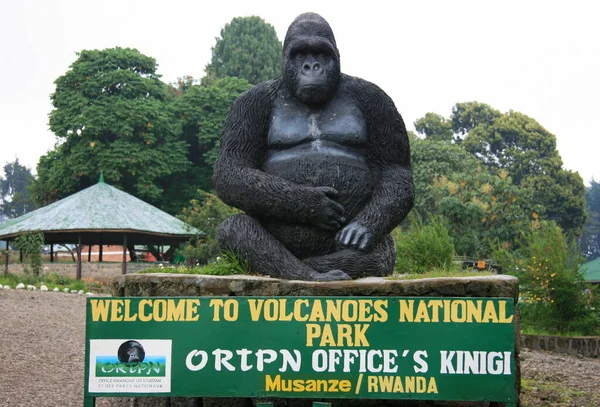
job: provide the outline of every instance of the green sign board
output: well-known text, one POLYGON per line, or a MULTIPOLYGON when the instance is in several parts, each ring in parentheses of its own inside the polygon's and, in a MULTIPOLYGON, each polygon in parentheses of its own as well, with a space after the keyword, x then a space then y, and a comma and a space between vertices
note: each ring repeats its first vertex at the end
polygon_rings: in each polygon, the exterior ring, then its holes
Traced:
POLYGON ((133 298, 87 298, 85 398, 105 396, 257 397, 380 399, 408 399, 516 402, 514 339, 514 302, 508 298, 359 297, 137 297, 133 298))

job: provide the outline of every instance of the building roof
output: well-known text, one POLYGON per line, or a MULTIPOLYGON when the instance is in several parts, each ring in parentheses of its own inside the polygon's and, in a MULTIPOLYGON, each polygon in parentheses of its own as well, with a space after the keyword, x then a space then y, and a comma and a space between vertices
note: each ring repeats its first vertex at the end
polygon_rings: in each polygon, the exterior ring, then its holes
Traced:
POLYGON ((600 282, 600 258, 591 261, 583 264, 580 268, 580 272, 581 272, 585 280, 589 282, 600 282))
POLYGON ((139 244, 175 241, 183 241, 202 232, 163 211, 139 199, 105 183, 101 179, 97 184, 49 205, 8 221, 0 225, 0 239, 11 239, 26 231, 43 231, 47 243, 71 243, 77 241, 78 236, 83 236, 82 243, 87 244, 100 242, 106 244, 123 242, 123 233, 133 237, 130 242, 139 244))

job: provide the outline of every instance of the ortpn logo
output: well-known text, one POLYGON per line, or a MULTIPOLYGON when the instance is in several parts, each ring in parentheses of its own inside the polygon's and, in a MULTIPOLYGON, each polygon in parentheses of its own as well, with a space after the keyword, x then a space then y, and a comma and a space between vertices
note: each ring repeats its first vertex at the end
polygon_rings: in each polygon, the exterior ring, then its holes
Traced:
POLYGON ((171 340, 114 339, 106 340, 90 340, 90 392, 161 392, 170 391, 170 374, 171 340))

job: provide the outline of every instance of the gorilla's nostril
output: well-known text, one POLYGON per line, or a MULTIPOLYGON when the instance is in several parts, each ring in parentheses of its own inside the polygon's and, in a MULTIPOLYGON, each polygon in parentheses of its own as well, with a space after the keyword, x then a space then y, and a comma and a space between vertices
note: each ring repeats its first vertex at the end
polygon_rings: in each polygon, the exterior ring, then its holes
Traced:
POLYGON ((311 66, 308 64, 304 64, 303 67, 304 70, 309 71, 311 70, 311 66))
POLYGON ((320 64, 316 63, 313 65, 313 70, 317 71, 318 70, 320 69, 320 64))

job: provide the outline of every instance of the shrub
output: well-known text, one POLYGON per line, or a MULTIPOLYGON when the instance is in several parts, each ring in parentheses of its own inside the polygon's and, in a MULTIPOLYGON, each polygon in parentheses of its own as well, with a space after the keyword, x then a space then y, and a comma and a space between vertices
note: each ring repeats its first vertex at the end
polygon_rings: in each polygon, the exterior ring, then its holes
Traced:
POLYGON ((447 225, 444 219, 437 217, 431 217, 428 223, 424 224, 422 220, 417 216, 411 216, 409 228, 405 232, 397 228, 393 231, 396 247, 396 271, 399 273, 424 273, 434 268, 438 268, 447 270, 452 267, 452 257, 454 250, 453 242, 449 234, 447 225))
MULTIPOLYGON (((44 243, 44 237, 43 233, 30 231, 31 232, 24 232, 15 239, 15 246, 22 251, 24 256, 29 260, 29 265, 31 266, 31 270, 35 276, 39 276, 42 268, 42 263, 41 250, 44 243)), ((24 271, 29 271, 26 267, 24 271)))
POLYGON ((600 328, 600 321, 598 313, 600 306, 600 296, 593 294, 593 288, 584 282, 579 270, 582 259, 576 245, 568 243, 561 229, 553 221, 533 221, 529 231, 524 235, 520 253, 510 254, 505 251, 497 254, 503 263, 503 267, 508 273, 516 275, 520 282, 521 302, 519 306, 521 314, 521 322, 524 330, 563 334, 595 334, 600 328))

